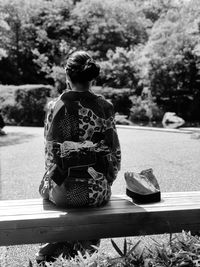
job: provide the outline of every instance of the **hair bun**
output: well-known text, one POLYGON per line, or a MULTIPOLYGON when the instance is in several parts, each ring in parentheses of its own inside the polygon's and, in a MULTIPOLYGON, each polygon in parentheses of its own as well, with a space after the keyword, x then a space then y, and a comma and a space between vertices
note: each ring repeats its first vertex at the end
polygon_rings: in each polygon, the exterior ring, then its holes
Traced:
POLYGON ((83 70, 87 70, 85 69, 89 68, 94 64, 95 64, 94 60, 91 58, 87 59, 87 60, 83 68, 83 70))
POLYGON ((95 62, 91 57, 90 59, 88 59, 84 65, 82 72, 82 76, 83 76, 85 80, 90 81, 96 78, 99 74, 100 70, 100 66, 96 63, 95 62))
POLYGON ((83 83, 91 81, 96 78, 99 74, 100 70, 100 66, 93 60, 89 54, 83 51, 78 51, 76 52, 75 52, 68 58, 66 68, 65 68, 67 73, 69 76, 72 82, 77 83, 75 82, 83 83))

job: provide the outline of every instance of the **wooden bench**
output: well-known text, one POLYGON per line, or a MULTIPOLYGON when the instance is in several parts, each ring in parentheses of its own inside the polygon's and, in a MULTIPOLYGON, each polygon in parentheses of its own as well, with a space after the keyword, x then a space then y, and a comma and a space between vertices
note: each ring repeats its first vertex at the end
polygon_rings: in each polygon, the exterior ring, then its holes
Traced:
POLYGON ((143 205, 136 205, 131 202, 131 199, 125 196, 113 196, 110 202, 105 206, 98 208, 70 209, 66 210, 57 208, 49 202, 38 199, 0 201, 0 246, 8 245, 25 244, 45 242, 51 242, 71 240, 106 238, 156 234, 182 231, 182 229, 195 231, 200 229, 200 192, 195 192, 162 193, 162 202, 158 203, 143 205))

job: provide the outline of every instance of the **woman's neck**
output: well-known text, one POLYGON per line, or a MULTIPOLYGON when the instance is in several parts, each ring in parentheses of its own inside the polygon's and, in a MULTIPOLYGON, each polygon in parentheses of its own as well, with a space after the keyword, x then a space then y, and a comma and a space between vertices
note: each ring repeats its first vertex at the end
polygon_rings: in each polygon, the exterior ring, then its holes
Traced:
POLYGON ((80 92, 85 92, 90 91, 90 87, 91 87, 89 83, 89 85, 75 84, 76 85, 72 84, 71 86, 71 90, 73 91, 80 92))
POLYGON ((89 89, 85 90, 86 89, 82 90, 75 89, 74 88, 70 91, 77 92, 86 92, 91 91, 89 89))

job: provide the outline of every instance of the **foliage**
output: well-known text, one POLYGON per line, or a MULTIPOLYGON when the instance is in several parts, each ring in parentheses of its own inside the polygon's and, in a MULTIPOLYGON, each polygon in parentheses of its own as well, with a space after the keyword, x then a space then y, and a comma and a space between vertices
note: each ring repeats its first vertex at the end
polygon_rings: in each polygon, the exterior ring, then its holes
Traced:
POLYGON ((123 114, 129 116, 131 107, 132 107, 132 102, 130 99, 130 97, 133 93, 131 89, 127 88, 115 89, 111 87, 105 87, 95 86, 92 88, 92 92, 93 91, 97 94, 103 95, 106 99, 111 101, 114 107, 114 111, 120 114, 123 114))
POLYGON ((133 96, 132 99, 132 103, 133 103, 132 107, 130 111, 130 115, 129 119, 133 122, 144 122, 161 121, 163 117, 164 113, 162 109, 158 107, 158 106, 155 101, 155 100, 152 96, 150 91, 146 88, 146 90, 143 90, 143 92, 141 96, 137 97, 138 96, 133 96))
MULTIPOLYGON (((104 267, 159 267, 196 267, 200 266, 200 240, 199 236, 193 236, 189 231, 188 233, 183 231, 182 234, 176 234, 173 236, 170 234, 168 242, 158 243, 156 240, 152 239, 148 246, 141 244, 140 240, 134 244, 131 240, 124 239, 123 250, 118 246, 114 240, 111 240, 112 246, 116 253, 111 255, 103 253, 98 247, 96 252, 92 254, 87 253, 83 256, 79 251, 74 258, 69 259, 65 259, 61 256, 53 263, 46 263, 46 267, 104 267)), ((30 261, 29 263, 29 267, 32 266, 30 261)))
MULTIPOLYGON (((41 85, 26 85, 24 86, 0 86, 0 104, 6 123, 16 125, 16 124, 31 125, 36 125, 40 126, 43 125, 43 114, 47 100, 51 98, 57 97, 59 93, 59 87, 53 88, 49 86, 41 85)), ((132 94, 132 90, 127 88, 117 89, 107 87, 93 86, 92 90, 94 93, 102 95, 113 103, 115 112, 120 114, 124 114, 128 117, 132 106, 132 102, 130 98, 132 94)), ((129 124, 129 122, 125 120, 125 118, 118 116, 116 121, 120 124, 129 124)))
POLYGON ((77 32, 76 33, 76 38, 79 42, 80 39, 80 47, 91 51, 99 58, 105 58, 108 50, 115 50, 116 44, 120 47, 129 48, 139 43, 144 43, 147 39, 147 34, 146 29, 148 22, 144 15, 133 1, 119 0, 85 0, 78 3, 73 11, 77 32))
MULTIPOLYGON (((5 34, 6 38, 3 42, 8 58, 0 61, 0 66, 6 65, 6 76, 1 74, 1 82, 18 84, 30 82, 37 83, 43 81, 53 82, 49 77, 54 66, 61 66, 65 63, 65 59, 74 49, 84 49, 90 51, 99 58, 104 57, 109 49, 114 49, 117 42, 120 47, 129 47, 141 42, 147 41, 146 25, 148 24, 143 13, 139 12, 133 2, 124 1, 102 0, 98 0, 92 1, 88 0, 82 1, 60 0, 47 1, 39 0, 35 1, 27 0, 4 0, 0 0, 0 14, 6 14, 6 17, 1 18, 6 22, 1 25, 7 25, 11 29, 5 34), (14 77, 10 76, 9 72, 15 73, 14 77)), ((2 36, 5 31, 1 26, 0 33, 2 36)))
POLYGON ((0 11, 0 61, 2 57, 6 57, 7 55, 6 51, 4 46, 7 41, 6 33, 7 34, 9 30, 9 28, 8 23, 7 23, 5 19, 6 19, 6 14, 0 11))
MULTIPOLYGON (((51 98, 59 96, 58 88, 53 88, 43 85, 27 85, 25 86, 0 86, 0 104, 6 123, 16 125, 16 124, 25 125, 34 125, 43 126, 44 109, 49 96, 51 98)), ((116 124, 122 124, 129 125, 133 122, 142 121, 158 121, 162 119, 163 113, 158 107, 155 102, 151 97, 145 97, 144 91, 142 97, 134 95, 132 89, 126 88, 116 89, 109 87, 93 86, 92 91, 97 94, 102 95, 113 104, 116 115, 116 124)))
POLYGON ((14 103, 14 93, 18 88, 17 86, 13 86, 7 85, 9 86, 1 85, 0 86, 0 108, 5 102, 10 103, 14 103))
POLYGON ((200 112, 198 108, 200 99, 200 94, 199 90, 200 86, 200 46, 199 23, 200 7, 198 1, 194 0, 187 4, 172 5, 173 0, 167 9, 160 14, 159 18, 154 22, 148 41, 140 50, 136 62, 138 64, 140 80, 139 83, 149 87, 158 104, 162 103, 166 111, 174 111, 186 120, 199 120, 199 116, 196 115, 200 112), (172 103, 169 105, 166 103, 172 103))
POLYGON ((64 69, 64 68, 58 66, 54 66, 52 69, 52 71, 50 75, 50 77, 52 77, 54 81, 55 87, 55 89, 54 96, 58 95, 56 94, 61 94, 66 88, 66 73, 64 69))
POLYGON ((130 121, 135 122, 144 122, 157 121, 161 121, 163 117, 163 111, 159 108, 155 102, 149 102, 146 100, 142 100, 141 97, 140 97, 133 99, 133 106, 130 111, 130 118, 129 116, 130 121))
POLYGON ((171 101, 173 97, 178 97, 171 110, 164 106, 167 111, 175 111, 174 108, 178 107, 178 114, 185 116, 178 103, 191 100, 189 105, 185 103, 189 110, 185 118, 191 120, 198 119, 200 96, 200 9, 199 0, 184 1, 180 0, 131 0, 81 0, 77 1, 69 0, 0 0, 0 83, 17 85, 29 83, 36 84, 53 84, 60 93, 65 87, 65 75, 63 67, 68 56, 74 50, 81 49, 89 51, 101 65, 101 74, 97 82, 98 86, 118 88, 129 88, 139 96, 145 86, 149 87, 157 103, 164 97, 171 101))
MULTIPOLYGON (((7 22, 10 28, 9 34, 7 36, 7 41, 5 42, 8 58, 1 61, 0 66, 6 66, 6 75, 1 75, 1 79, 2 83, 7 83, 20 84, 29 82, 33 83, 48 82, 46 76, 51 70, 52 65, 56 63, 60 63, 59 47, 63 36, 66 36, 65 29, 63 29, 63 21, 67 20, 69 15, 69 11, 72 4, 71 1, 63 1, 59 0, 49 1, 38 0, 34 2, 30 0, 11 0, 13 1, 5 0, 0 0, 0 11, 1 11, 7 14, 6 22, 7 22), (15 73, 13 78, 8 72, 15 73)), ((70 38, 68 34, 66 38, 70 38)))
POLYGON ((148 249, 150 253, 151 257, 155 258, 156 259, 152 261, 159 266, 199 266, 200 258, 200 240, 199 236, 192 236, 190 232, 187 233, 183 231, 181 235, 177 235, 177 233, 173 238, 170 234, 170 238, 168 243, 166 243, 160 244, 156 243, 154 251, 152 249, 148 249))
POLYGON ((142 53, 145 54, 146 59, 147 59, 148 77, 149 84, 153 94, 157 96, 166 95, 170 95, 174 93, 174 91, 181 90, 185 91, 193 95, 196 90, 199 90, 200 66, 199 67, 200 51, 199 46, 200 42, 199 31, 199 22, 200 8, 198 3, 194 0, 191 4, 175 7, 172 9, 168 10, 164 17, 162 16, 155 22, 151 32, 151 35, 142 53))
POLYGON ((38 85, 32 86, 34 85, 27 85, 21 86, 14 88, 14 102, 11 98, 3 102, 1 109, 6 122, 13 124, 31 126, 43 126, 45 112, 44 108, 48 98, 51 94, 52 89, 50 86, 38 85))
POLYGON ((124 88, 122 87, 135 89, 137 85, 139 78, 137 72, 137 70, 135 64, 135 54, 133 49, 129 50, 125 49, 126 48, 117 47, 115 51, 109 50, 108 49, 107 56, 107 60, 105 60, 100 63, 101 67, 101 73, 100 78, 101 84, 102 84, 116 88, 124 88))

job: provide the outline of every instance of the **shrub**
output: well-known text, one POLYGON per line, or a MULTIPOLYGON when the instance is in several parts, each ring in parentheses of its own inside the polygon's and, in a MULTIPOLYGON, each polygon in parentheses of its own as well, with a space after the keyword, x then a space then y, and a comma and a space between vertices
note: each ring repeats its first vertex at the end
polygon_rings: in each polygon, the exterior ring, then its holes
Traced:
POLYGON ((134 96, 133 98, 132 96, 133 106, 130 111, 130 115, 129 119, 133 122, 137 122, 142 121, 142 122, 153 121, 161 121, 164 113, 153 100, 147 99, 142 99, 142 97, 138 97, 134 96))
POLYGON ((18 86, 12 86, 12 85, 10 86, 0 85, 0 108, 1 108, 3 104, 7 103, 12 104, 14 103, 14 94, 15 92, 18 88, 18 86))
POLYGON ((51 86, 41 85, 25 85, 21 86, 12 86, 13 92, 13 97, 6 98, 1 107, 3 116, 6 122, 11 124, 31 126, 43 126, 44 117, 45 113, 44 109, 48 98, 51 94, 52 88, 51 86))
MULTIPOLYGON (((112 266, 115 267, 172 267, 192 267, 196 267, 200 265, 200 240, 199 236, 194 236, 189 232, 187 233, 183 231, 182 234, 172 236, 172 235, 169 236, 169 240, 164 239, 163 243, 160 243, 152 238, 152 242, 149 242, 148 247, 146 245, 142 244, 140 240, 134 244, 131 240, 124 239, 123 250, 112 240, 111 240, 113 247, 115 251, 118 255, 114 254, 112 255, 102 252, 98 247, 96 252, 90 255, 86 252, 84 256, 79 252, 77 252, 77 256, 75 258, 67 259, 60 257, 53 263, 47 264, 47 266, 58 267, 100 267, 112 266)), ((33 266, 30 263, 29 266, 33 266)))
POLYGON ((7 103, 3 104, 2 109, 2 113, 5 123, 9 125, 18 125, 21 119, 22 114, 21 113, 18 106, 17 107, 16 103, 12 104, 7 103))
POLYGON ((117 113, 122 114, 129 116, 131 107, 132 107, 132 102, 130 99, 130 97, 133 93, 131 89, 127 88, 116 89, 109 87, 105 87, 95 86, 92 88, 95 93, 103 95, 105 98, 109 100, 113 103, 115 112, 119 112, 117 113))
POLYGON ((53 97, 59 95, 57 94, 61 94, 66 88, 66 73, 64 69, 64 68, 58 66, 54 66, 52 69, 52 71, 50 75, 51 78, 53 78, 55 86, 55 90, 54 90, 52 95, 53 97))

